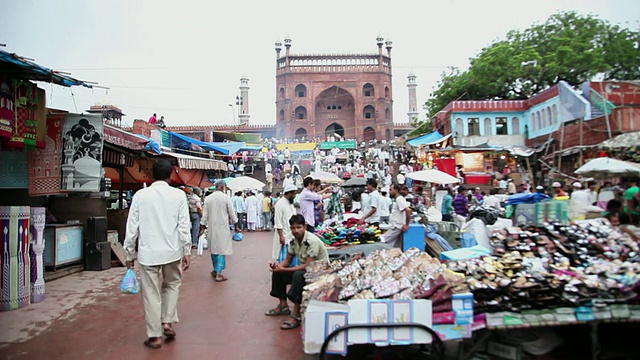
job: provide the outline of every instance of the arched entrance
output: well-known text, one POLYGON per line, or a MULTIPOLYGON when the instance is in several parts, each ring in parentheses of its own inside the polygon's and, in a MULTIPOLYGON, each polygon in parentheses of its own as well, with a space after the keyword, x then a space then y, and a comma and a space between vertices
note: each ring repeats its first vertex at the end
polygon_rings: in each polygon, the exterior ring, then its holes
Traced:
POLYGON ((307 136, 307 132, 306 129, 302 128, 298 128, 295 133, 295 138, 299 140, 302 140, 304 137, 306 140, 307 136))
POLYGON ((356 138, 355 133, 355 102, 353 96, 345 90, 336 86, 332 86, 319 94, 315 99, 315 109, 312 111, 315 118, 315 123, 319 130, 326 126, 325 134, 329 132, 333 133, 337 133, 342 136, 348 138, 356 138), (341 132, 337 131, 333 125, 338 125, 341 132))
POLYGON ((390 129, 386 129, 385 133, 385 137, 387 141, 391 140, 391 134, 390 129))
POLYGON ((335 134, 337 134, 341 136, 339 137, 343 137, 345 136, 345 132, 343 127, 336 123, 334 123, 330 125, 325 129, 325 136, 329 137, 335 134))
POLYGON ((373 140, 376 138, 376 134, 375 130, 371 127, 367 127, 364 129, 363 138, 364 136, 364 141, 368 141, 373 140))

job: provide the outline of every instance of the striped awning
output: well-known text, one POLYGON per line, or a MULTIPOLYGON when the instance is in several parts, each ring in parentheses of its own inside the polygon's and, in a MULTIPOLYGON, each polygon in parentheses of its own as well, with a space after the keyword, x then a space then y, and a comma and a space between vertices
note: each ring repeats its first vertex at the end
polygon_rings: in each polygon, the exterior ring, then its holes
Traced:
POLYGON ((187 169, 210 170, 226 170, 228 169, 227 165, 224 161, 202 158, 189 155, 171 152, 167 151, 163 151, 163 155, 168 155, 177 159, 179 164, 180 168, 187 169))

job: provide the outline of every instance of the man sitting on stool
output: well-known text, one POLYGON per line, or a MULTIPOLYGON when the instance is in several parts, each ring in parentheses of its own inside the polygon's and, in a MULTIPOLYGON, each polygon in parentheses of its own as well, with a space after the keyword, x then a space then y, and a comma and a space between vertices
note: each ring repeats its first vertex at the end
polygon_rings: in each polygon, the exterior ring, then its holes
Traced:
POLYGON ((281 325, 281 329, 291 329, 296 328, 301 325, 300 308, 302 297, 303 289, 306 284, 304 276, 307 266, 314 261, 328 261, 328 253, 322 242, 318 237, 307 230, 305 220, 303 216, 298 214, 291 217, 289 223, 293 238, 290 242, 288 248, 288 253, 286 259, 280 263, 274 262, 269 263, 270 270, 272 273, 272 287, 270 295, 279 299, 279 305, 275 308, 268 311, 265 315, 269 316, 290 315, 291 320, 286 321, 281 325), (299 259, 300 265, 293 267, 289 267, 295 255, 299 259), (287 302, 287 298, 294 303, 293 313, 289 308, 287 302), (291 284, 289 291, 286 291, 286 286, 291 284))

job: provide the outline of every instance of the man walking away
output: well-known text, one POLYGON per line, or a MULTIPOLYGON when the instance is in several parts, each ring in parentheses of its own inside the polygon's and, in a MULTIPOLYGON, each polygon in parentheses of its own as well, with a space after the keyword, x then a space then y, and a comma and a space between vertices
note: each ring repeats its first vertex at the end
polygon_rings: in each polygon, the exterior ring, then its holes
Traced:
POLYGON ((230 225, 234 225, 237 232, 238 230, 237 223, 238 219, 233 208, 231 200, 224 192, 226 189, 226 184, 223 179, 215 182, 216 190, 213 194, 207 197, 205 201, 201 229, 201 234, 207 227, 207 239, 209 246, 213 268, 211 275, 218 282, 225 281, 228 279, 222 275, 222 271, 226 268, 226 255, 232 255, 232 241, 230 225))
POLYGON ((272 207, 271 200, 271 193, 270 191, 266 191, 264 197, 262 201, 262 210, 264 229, 270 232, 271 228, 272 207))
POLYGON ((401 187, 397 184, 393 184, 390 190, 390 195, 393 200, 392 210, 390 217, 390 229, 384 234, 385 243, 391 244, 393 247, 402 248, 403 233, 407 231, 411 220, 411 210, 409 204, 400 193, 401 187))
POLYGON ((198 237, 200 229, 200 224, 202 212, 202 203, 200 197, 200 189, 195 187, 192 191, 190 188, 185 188, 185 192, 187 193, 191 224, 191 236, 192 248, 197 248, 198 242, 198 237))
POLYGON ((454 222, 460 227, 465 223, 468 213, 469 205, 468 200, 465 194, 466 189, 461 186, 457 189, 458 193, 454 199, 452 204, 454 209, 455 214, 454 218, 454 222))
POLYGON ((392 199, 388 195, 389 189, 390 188, 386 187, 381 189, 380 206, 379 213, 380 211, 380 222, 383 223, 388 224, 390 219, 390 211, 392 203, 392 199))
POLYGON ((140 273, 142 296, 145 314, 147 338, 143 345, 158 350, 162 345, 162 336, 172 339, 177 335, 171 324, 178 322, 177 305, 182 272, 187 270, 190 264, 191 242, 189 213, 187 199, 182 191, 169 186, 168 180, 173 170, 172 164, 167 160, 157 160, 152 167, 154 182, 148 187, 140 190, 134 195, 127 221, 124 245, 128 268, 133 268, 136 254, 140 264, 140 273), (136 253, 136 243, 139 251, 136 253))
POLYGON ((245 225, 246 217, 246 211, 245 204, 242 191, 238 191, 232 199, 233 208, 237 215, 238 219, 239 229, 242 230, 246 229, 246 223, 245 225))
POLYGON ((245 200, 245 205, 247 217, 247 227, 249 232, 253 232, 256 231, 258 223, 258 216, 260 205, 254 190, 251 190, 248 197, 245 200))
POLYGON ((279 263, 275 262, 271 262, 269 266, 272 273, 272 287, 270 295, 280 300, 277 307, 268 311, 265 315, 269 316, 288 315, 290 314, 291 320, 285 321, 280 328, 285 330, 297 328, 301 325, 300 308, 302 297, 303 289, 306 284, 305 275, 307 266, 314 261, 328 261, 328 253, 321 240, 315 235, 305 230, 307 226, 305 219, 302 215, 293 215, 289 221, 290 228, 293 238, 290 242, 286 259, 279 263), (295 255, 299 259, 300 265, 293 267, 289 266, 295 255), (294 303, 294 308, 291 312, 287 303, 287 299, 294 303), (292 285, 287 293, 286 286, 292 285))
POLYGON ((446 193, 443 198, 442 201, 441 207, 442 219, 444 221, 450 222, 454 220, 453 217, 454 212, 453 203, 453 199, 452 192, 451 188, 447 188, 445 189, 446 193))

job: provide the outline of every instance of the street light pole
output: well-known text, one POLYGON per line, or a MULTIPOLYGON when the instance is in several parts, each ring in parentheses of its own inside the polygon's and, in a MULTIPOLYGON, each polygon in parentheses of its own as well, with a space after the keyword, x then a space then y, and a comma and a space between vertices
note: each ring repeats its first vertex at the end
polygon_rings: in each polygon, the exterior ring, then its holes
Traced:
POLYGON ((233 115, 234 133, 236 129, 236 121, 235 110, 232 104, 228 104, 229 107, 231 107, 233 115))

